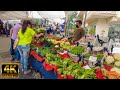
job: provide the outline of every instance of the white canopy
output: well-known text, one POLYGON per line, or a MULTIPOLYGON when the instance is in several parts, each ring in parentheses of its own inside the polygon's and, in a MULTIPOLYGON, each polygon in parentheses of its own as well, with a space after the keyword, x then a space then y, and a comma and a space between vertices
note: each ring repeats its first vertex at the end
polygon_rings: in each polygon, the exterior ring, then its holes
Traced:
POLYGON ((64 18, 65 16, 65 15, 64 11, 0 11, 0 19, 3 20, 10 20, 23 19, 28 17, 35 18, 44 18, 51 19, 64 18))
POLYGON ((0 11, 0 19, 3 20, 11 20, 22 19, 28 17, 28 12, 26 11, 0 11))
POLYGON ((65 16, 65 15, 64 11, 37 11, 42 18, 55 19, 60 18, 64 18, 65 16))

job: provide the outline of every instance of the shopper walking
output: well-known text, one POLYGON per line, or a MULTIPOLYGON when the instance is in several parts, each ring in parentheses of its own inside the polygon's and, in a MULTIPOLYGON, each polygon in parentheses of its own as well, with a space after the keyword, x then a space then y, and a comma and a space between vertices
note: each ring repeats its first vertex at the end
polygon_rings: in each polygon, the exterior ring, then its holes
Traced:
POLYGON ((56 27, 54 23, 53 25, 53 35, 57 34, 56 33, 56 27))
POLYGON ((0 36, 3 36, 3 23, 0 19, 0 36))
POLYGON ((0 23, 0 36, 3 36, 3 25, 4 24, 0 23))
POLYGON ((62 31, 60 32, 64 32, 65 25, 63 24, 60 26, 62 27, 62 31))
POLYGON ((22 29, 19 30, 18 35, 18 41, 19 39, 18 48, 18 49, 20 53, 21 59, 20 63, 21 61, 22 72, 23 70, 24 74, 28 74, 31 70, 28 70, 28 60, 30 49, 30 44, 32 41, 32 39, 35 35, 35 37, 39 37, 43 35, 43 33, 39 34, 36 34, 32 28, 32 23, 28 20, 24 20, 22 25, 22 29))
POLYGON ((5 24, 3 22, 3 35, 6 35, 5 24))
POLYGON ((5 25, 6 33, 6 37, 8 37, 10 33, 11 26, 7 20, 7 23, 5 25))
POLYGON ((16 48, 14 51, 13 46, 18 34, 18 31, 23 27, 19 24, 21 23, 18 23, 14 25, 13 28, 12 27, 10 31, 11 43, 10 51, 11 57, 11 61, 19 62, 20 58, 20 56, 19 52, 17 48, 16 48))

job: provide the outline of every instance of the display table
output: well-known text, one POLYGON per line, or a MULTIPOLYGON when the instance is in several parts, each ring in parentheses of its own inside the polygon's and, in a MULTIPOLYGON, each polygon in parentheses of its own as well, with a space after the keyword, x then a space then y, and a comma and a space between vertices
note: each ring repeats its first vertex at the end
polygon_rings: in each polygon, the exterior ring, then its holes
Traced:
MULTIPOLYGON (((31 51, 28 61, 30 66, 32 66, 33 69, 39 71, 44 77, 44 79, 75 79, 73 76, 69 75, 68 74, 66 78, 64 78, 61 74, 57 74, 57 70, 59 67, 52 65, 48 64, 45 62, 45 58, 40 58, 35 51, 31 51)), ((99 79, 103 79, 104 77, 102 73, 101 72, 103 71, 99 70, 96 69, 95 72, 98 80, 99 79)), ((64 58, 69 58, 67 54, 63 54, 62 56, 60 53, 60 55, 64 61, 64 58)), ((104 66, 106 70, 111 69, 111 68, 106 65, 104 66)), ((83 64, 82 67, 87 66, 83 64)), ((75 63, 74 60, 73 62, 75 63)))
POLYGON ((44 79, 57 79, 57 74, 55 74, 53 70, 49 71, 48 71, 44 68, 42 64, 44 63, 37 60, 37 59, 32 56, 29 57, 29 61, 30 67, 31 65, 34 70, 38 70, 44 77, 44 79))

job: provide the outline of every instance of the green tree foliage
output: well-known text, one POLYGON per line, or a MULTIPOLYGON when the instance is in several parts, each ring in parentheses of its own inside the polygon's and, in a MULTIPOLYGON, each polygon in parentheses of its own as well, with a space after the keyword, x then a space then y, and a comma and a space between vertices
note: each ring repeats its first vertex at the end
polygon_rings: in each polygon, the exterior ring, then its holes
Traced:
POLYGON ((93 24, 90 28, 89 33, 91 35, 95 35, 95 26, 93 24))
POLYGON ((76 30, 76 27, 74 23, 75 23, 74 19, 76 18, 77 12, 74 12, 69 15, 68 16, 67 24, 66 29, 66 33, 69 34, 67 33, 72 34, 74 33, 70 33, 69 30, 69 29, 73 29, 76 30))

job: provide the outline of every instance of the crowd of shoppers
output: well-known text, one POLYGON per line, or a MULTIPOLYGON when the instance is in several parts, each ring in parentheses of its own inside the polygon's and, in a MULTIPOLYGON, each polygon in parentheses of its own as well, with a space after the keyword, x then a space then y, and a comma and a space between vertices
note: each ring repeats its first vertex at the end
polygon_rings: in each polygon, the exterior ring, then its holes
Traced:
POLYGON ((2 20, 0 20, 0 36, 2 36, 6 35, 6 37, 9 37, 10 33, 10 30, 12 27, 11 23, 10 25, 8 21, 5 23, 2 22, 2 20))

